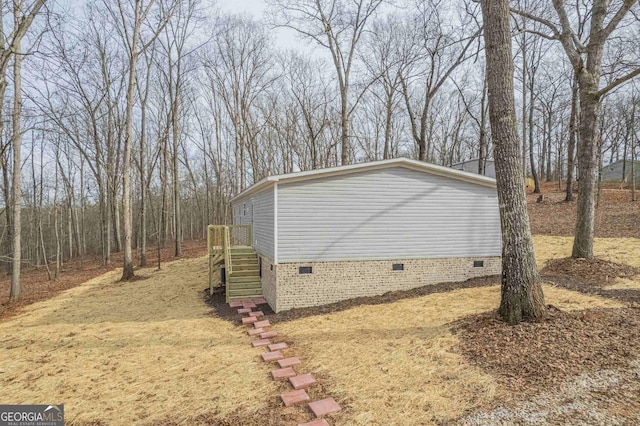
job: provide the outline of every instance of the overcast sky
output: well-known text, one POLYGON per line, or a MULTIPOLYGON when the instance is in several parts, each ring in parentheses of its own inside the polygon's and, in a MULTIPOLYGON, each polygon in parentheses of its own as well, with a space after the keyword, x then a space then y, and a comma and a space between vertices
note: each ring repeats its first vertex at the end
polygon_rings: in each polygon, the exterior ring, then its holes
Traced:
MULTIPOLYGON (((222 10, 229 13, 247 13, 252 15, 257 19, 262 20, 265 11, 267 7, 265 0, 217 0, 216 5, 222 10)), ((279 47, 286 48, 294 48, 305 51, 311 51, 314 47, 305 42, 301 41, 297 35, 293 30, 281 29, 273 29, 273 34, 279 47)))
POLYGON ((257 17, 262 17, 262 14, 266 8, 266 4, 264 0, 218 0, 217 5, 222 9, 231 12, 239 13, 240 12, 246 12, 254 14, 257 17))

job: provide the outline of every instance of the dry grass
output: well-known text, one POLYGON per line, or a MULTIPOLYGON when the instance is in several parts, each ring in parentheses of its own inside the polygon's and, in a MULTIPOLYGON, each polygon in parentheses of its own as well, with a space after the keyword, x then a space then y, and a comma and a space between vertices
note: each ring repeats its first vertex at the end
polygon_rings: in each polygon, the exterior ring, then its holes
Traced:
POLYGON ((640 290, 640 279, 634 279, 636 280, 618 278, 612 285, 602 287, 607 290, 640 290))
MULTIPOLYGON (((640 267, 640 239, 634 238, 596 238, 594 242, 594 255, 608 261, 632 265, 630 266, 640 267)), ((538 266, 542 268, 548 260, 567 257, 571 255, 573 241, 573 237, 537 235, 534 238, 534 244, 538 266)))
POLYGON ((256 358, 258 351, 250 347, 243 329, 207 315, 209 311, 201 299, 201 290, 206 286, 207 268, 206 258, 176 261, 166 265, 162 271, 145 270, 140 273, 150 279, 127 283, 116 283, 119 271, 108 273, 46 301, 31 305, 20 315, 0 324, 2 339, 0 354, 0 398, 3 403, 65 403, 68 424, 99 423, 112 425, 153 424, 162 419, 175 419, 176 424, 187 424, 185 419, 202 414, 220 418, 232 412, 249 414, 264 408, 266 395, 273 393, 274 388, 256 358))
MULTIPOLYGON (((307 318, 279 324, 277 329, 295 346, 296 354, 304 358, 305 366, 332 385, 333 397, 349 407, 336 418, 336 425, 393 425, 445 423, 457 418, 467 411, 481 407, 496 397, 503 398, 493 377, 470 365, 456 351, 458 340, 449 330, 448 323, 464 317, 494 309, 499 303, 499 286, 459 290, 400 301, 386 305, 362 306, 332 314, 307 318)), ((616 302, 553 287, 545 287, 547 302, 566 310, 621 306, 616 302)))
MULTIPOLYGON (((630 265, 636 267, 640 267, 640 239, 634 238, 596 238, 594 241, 594 255, 602 259, 618 263, 630 265)), ((534 244, 536 255, 536 260, 540 269, 544 267, 548 260, 569 257, 571 253, 573 241, 573 237, 536 235, 534 238, 534 244)), ((619 278, 611 285, 604 287, 608 290, 629 290, 640 289, 640 276, 632 280, 619 278)))
MULTIPOLYGON (((199 415, 215 421, 231 414, 246 418, 266 409, 278 389, 268 377, 266 367, 258 361, 259 349, 250 348, 244 329, 208 315, 209 310, 201 300, 201 290, 206 286, 207 268, 206 258, 167 263, 163 271, 144 270, 139 273, 149 279, 128 283, 116 283, 119 271, 108 273, 46 301, 26 307, 23 313, 0 324, 0 399, 4 403, 66 403, 68 424, 155 424, 174 419, 176 424, 188 424, 199 415)), ((357 425, 431 424, 450 421, 505 395, 493 377, 468 363, 456 351, 459 339, 450 332, 449 324, 459 318, 495 309, 500 299, 498 286, 466 289, 403 300, 385 305, 361 306, 340 312, 280 323, 277 328, 304 362, 304 369, 313 372, 346 409, 338 415, 334 424, 357 425)), ((548 286, 544 288, 547 302, 565 310, 622 306, 613 301, 548 286)), ((638 239, 597 240, 596 251, 601 256, 631 264, 638 261, 638 239)), ((539 262, 569 254, 571 239, 561 237, 535 237, 539 262)))

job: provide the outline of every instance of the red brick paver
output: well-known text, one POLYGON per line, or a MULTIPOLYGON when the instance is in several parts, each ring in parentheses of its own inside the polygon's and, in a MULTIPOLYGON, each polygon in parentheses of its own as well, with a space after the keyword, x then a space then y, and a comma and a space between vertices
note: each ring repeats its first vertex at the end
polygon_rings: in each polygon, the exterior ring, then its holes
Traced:
POLYGON ((271 373, 272 377, 276 380, 281 379, 288 379, 288 378, 296 376, 297 374, 295 371, 292 367, 288 367, 286 368, 276 369, 271 371, 271 373))
MULTIPOLYGON (((278 335, 277 331, 265 331, 265 327, 271 327, 269 320, 264 320, 264 312, 260 310, 254 310, 257 306, 268 303, 263 297, 241 301, 236 301, 228 303, 231 308, 238 308, 238 314, 247 314, 248 316, 242 319, 242 324, 249 325, 253 324, 254 328, 248 331, 249 336, 259 335, 261 339, 252 341, 252 347, 261 347, 268 346, 269 351, 260 355, 265 362, 277 361, 280 368, 271 370, 271 375, 274 380, 288 379, 294 390, 280 395, 285 407, 301 404, 311 400, 305 390, 318 383, 310 373, 298 375, 292 367, 302 363, 297 357, 285 358, 280 351, 288 348, 287 343, 283 342, 272 344, 269 339, 278 335), (258 318, 263 319, 258 322, 258 318)), ((305 423, 298 424, 298 426, 330 426, 323 417, 341 410, 341 408, 333 398, 327 398, 309 403, 309 407, 318 419, 305 423)))
POLYGON ((263 320, 265 321, 259 321, 254 323, 254 327, 256 328, 260 328, 269 327, 271 326, 270 322, 267 320, 263 320))
POLYGON ((302 375, 296 376, 289 378, 291 385, 297 390, 301 389, 305 389, 314 385, 318 382, 315 379, 311 374, 307 373, 302 375))
POLYGON ((289 367, 301 364, 301 362, 298 358, 294 357, 290 357, 292 358, 287 358, 279 360, 278 363, 279 364, 281 368, 289 367))
POLYGON ((255 347, 267 346, 271 344, 271 341, 268 339, 261 339, 252 342, 252 346, 255 347))
POLYGON ((269 344, 268 347, 270 351, 276 351, 286 349, 288 348, 288 345, 286 343, 282 342, 283 343, 269 344))
POLYGON ((262 354, 261 356, 264 361, 267 362, 282 360, 284 357, 281 352, 277 351, 275 352, 267 352, 262 354))
POLYGON ((321 418, 329 414, 335 413, 341 410, 341 408, 333 398, 327 398, 325 399, 309 403, 309 408, 315 413, 316 417, 321 418))
POLYGON ((304 390, 295 390, 281 394, 281 397, 286 407, 292 406, 298 404, 303 403, 310 400, 309 396, 307 394, 304 390))

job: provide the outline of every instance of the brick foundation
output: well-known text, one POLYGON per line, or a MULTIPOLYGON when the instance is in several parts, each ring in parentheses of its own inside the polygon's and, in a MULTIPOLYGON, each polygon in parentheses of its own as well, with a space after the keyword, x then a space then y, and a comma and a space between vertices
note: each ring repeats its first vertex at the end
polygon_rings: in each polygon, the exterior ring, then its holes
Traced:
POLYGON ((406 260, 293 263, 274 265, 272 272, 267 258, 263 258, 263 293, 270 306, 277 312, 289 309, 323 305, 357 297, 380 295, 390 291, 405 290, 436 283, 465 281, 472 278, 500 274, 501 270, 501 257, 481 258, 414 259, 406 260), (299 267, 312 267, 312 274, 299 274, 299 267), (403 264, 404 270, 392 271, 392 264, 403 264), (474 261, 484 261, 484 267, 474 267, 474 261))
POLYGON ((274 311, 276 311, 278 302, 276 296, 276 280, 277 266, 273 264, 273 260, 267 257, 257 254, 262 258, 261 273, 261 277, 263 293, 263 296, 274 311))

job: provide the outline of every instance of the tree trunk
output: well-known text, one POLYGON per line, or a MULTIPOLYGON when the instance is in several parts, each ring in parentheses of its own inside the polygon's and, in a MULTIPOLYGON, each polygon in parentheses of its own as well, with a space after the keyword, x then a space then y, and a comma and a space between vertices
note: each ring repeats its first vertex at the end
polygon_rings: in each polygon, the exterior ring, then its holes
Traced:
POLYGON ((180 63, 178 63, 176 74, 176 85, 172 107, 172 128, 173 150, 173 181, 174 203, 174 221, 175 249, 174 254, 176 258, 182 256, 182 249, 181 245, 182 239, 182 234, 181 207, 180 196, 178 159, 179 135, 179 119, 178 114, 179 98, 180 94, 179 90, 180 86, 180 63))
POLYGON ((540 194, 540 184, 538 175, 534 159, 534 96, 535 70, 531 70, 531 75, 529 81, 529 95, 530 99, 529 104, 528 130, 529 136, 529 158, 530 162, 531 172, 534 182, 534 193, 540 194))
POLYGON ((342 93, 341 94, 341 144, 342 148, 341 153, 341 164, 346 165, 350 164, 350 149, 349 130, 349 126, 348 95, 346 87, 345 89, 341 89, 342 93))
POLYGON ((131 197, 131 153, 133 140, 134 136, 133 131, 133 110, 135 98, 136 76, 136 71, 138 56, 138 44, 140 29, 141 4, 137 1, 135 3, 135 17, 132 41, 130 47, 128 88, 126 98, 126 129, 123 164, 123 227, 124 239, 123 262, 123 272, 121 280, 125 281, 134 278, 134 269, 132 259, 132 220, 131 197))
POLYGON ((480 108, 481 106, 479 125, 479 144, 478 167, 478 174, 485 175, 486 169, 487 146, 486 127, 486 110, 485 106, 487 101, 487 88, 486 75, 483 80, 483 84, 481 102, 480 108))
POLYGON ((517 324, 523 320, 539 318, 546 314, 544 298, 536 265, 526 206, 526 196, 524 186, 521 181, 523 174, 516 128, 517 119, 515 111, 513 74, 514 70, 512 55, 509 0, 484 0, 482 6, 485 29, 484 33, 486 49, 490 120, 494 143, 498 194, 502 231, 502 281, 499 314, 504 321, 510 324, 517 324))
MULTIPOLYGON (((526 39, 527 33, 523 31, 522 36, 522 118, 522 150, 521 154, 522 168, 522 174, 523 184, 526 188, 527 176, 527 161, 526 157, 527 149, 527 92, 526 94, 527 87, 527 46, 526 39)), ((526 26, 526 21, 523 21, 523 25, 526 26)))
MULTIPOLYGON (((12 271, 10 289, 10 301, 16 301, 19 297, 21 292, 20 283, 21 249, 21 206, 22 200, 21 195, 21 145, 22 141, 21 128, 22 97, 21 88, 21 66, 22 58, 21 54, 14 54, 14 106, 12 115, 13 133, 12 139, 13 151, 13 180, 12 184, 13 218, 13 235, 12 271)), ((14 2, 14 18, 15 26, 18 27, 21 16, 21 2, 14 2)), ((16 52, 20 52, 20 41, 16 43, 16 52)))
POLYGON ((578 165, 579 173, 576 228, 572 254, 572 257, 589 259, 593 258, 593 240, 594 232, 595 198, 597 163, 598 131, 597 127, 600 110, 600 101, 593 94, 598 91, 598 79, 594 78, 587 72, 583 72, 580 78, 579 86, 580 106, 580 143, 578 147, 578 165))
POLYGON ((574 80, 572 91, 571 114, 570 119, 567 164, 566 194, 565 201, 569 202, 574 200, 573 193, 573 183, 575 164, 575 150, 577 143, 577 135, 579 107, 578 106, 579 100, 577 80, 574 80))
POLYGON ((631 173, 631 184, 632 202, 636 202, 637 201, 636 196, 636 183, 635 176, 636 154, 636 150, 634 142, 634 139, 632 139, 632 147, 631 151, 632 151, 631 173))
POLYGON ((383 159, 385 160, 390 158, 391 152, 392 125, 393 121, 393 101, 394 91, 390 90, 386 95, 386 108, 385 125, 384 138, 383 159))

